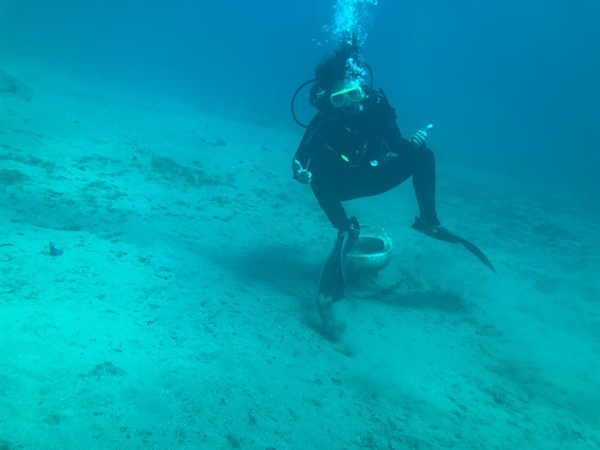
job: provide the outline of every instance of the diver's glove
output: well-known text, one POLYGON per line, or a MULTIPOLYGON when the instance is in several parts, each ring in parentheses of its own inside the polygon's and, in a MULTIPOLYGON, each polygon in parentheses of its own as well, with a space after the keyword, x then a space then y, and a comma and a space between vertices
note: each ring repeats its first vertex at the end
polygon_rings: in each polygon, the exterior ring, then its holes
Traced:
POLYGON ((424 130, 420 130, 418 131, 412 136, 410 141, 414 148, 418 149, 422 148, 425 144, 427 137, 427 131, 433 127, 433 125, 429 124, 424 130))
POLYGON ((311 172, 305 169, 303 169, 301 163, 297 160, 293 160, 293 167, 294 179, 298 180, 301 184, 308 184, 311 182, 312 176, 311 172))

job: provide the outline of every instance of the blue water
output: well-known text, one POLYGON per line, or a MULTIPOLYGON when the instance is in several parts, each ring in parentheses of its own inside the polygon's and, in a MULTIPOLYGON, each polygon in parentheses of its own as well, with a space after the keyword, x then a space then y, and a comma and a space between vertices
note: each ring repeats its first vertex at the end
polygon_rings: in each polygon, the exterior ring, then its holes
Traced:
MULTIPOLYGON (((375 72, 375 86, 383 87, 399 112, 400 127, 407 135, 433 121, 446 146, 435 150, 442 155, 478 168, 498 170, 549 188, 559 183, 591 191, 598 190, 600 157, 599 110, 600 43, 598 1, 509 2, 461 1, 399 2, 384 1, 370 8, 372 19, 363 53, 375 72)), ((89 2, 52 2, 10 1, 2 3, 1 51, 4 59, 29 58, 67 69, 89 79, 163 92, 216 111, 235 110, 238 117, 283 127, 294 127, 287 114, 290 98, 297 85, 313 76, 314 66, 335 47, 329 32, 323 28, 332 25, 335 2, 226 2, 99 1, 89 2)))
MULTIPOLYGON (((597 449, 600 444, 600 7, 599 1, 221 1, 1 1, 0 6, 0 145, 0 449, 394 448, 597 449), (324 337, 314 305, 319 274, 335 235, 308 187, 291 180, 290 161, 304 130, 291 120, 290 100, 298 85, 313 77, 315 66, 338 46, 340 25, 356 27, 376 88, 382 87, 396 110, 401 131, 406 137, 432 123, 427 143, 436 153, 438 176, 437 205, 443 224, 479 244, 499 272, 496 276, 461 246, 435 241, 409 229, 417 210, 411 182, 379 197, 348 202, 348 210, 364 224, 384 227, 394 246, 392 262, 376 277, 349 280, 345 299, 336 305, 349 327, 339 343, 324 337)), ((294 105, 299 119, 306 124, 315 112, 306 102, 304 89, 294 105)))

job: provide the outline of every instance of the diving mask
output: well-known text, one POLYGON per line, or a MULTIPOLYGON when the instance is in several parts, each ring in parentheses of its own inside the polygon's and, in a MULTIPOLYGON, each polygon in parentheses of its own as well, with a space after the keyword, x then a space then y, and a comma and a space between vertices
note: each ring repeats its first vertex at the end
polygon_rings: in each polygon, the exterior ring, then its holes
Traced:
MULTIPOLYGON (((354 103, 358 103, 362 101, 365 97, 365 93, 359 84, 352 84, 350 85, 345 85, 340 89, 334 90, 330 96, 330 100, 333 107, 340 108, 348 106, 354 103)), ((334 86, 335 89, 335 83, 334 86)))

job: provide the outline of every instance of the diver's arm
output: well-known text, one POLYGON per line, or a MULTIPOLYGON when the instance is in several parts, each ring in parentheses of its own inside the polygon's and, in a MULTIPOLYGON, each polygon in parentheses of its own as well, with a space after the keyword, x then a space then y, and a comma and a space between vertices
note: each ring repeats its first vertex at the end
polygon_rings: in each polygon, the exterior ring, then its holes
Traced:
POLYGON ((389 147, 396 153, 404 153, 416 149, 424 148, 426 144, 427 132, 433 125, 429 125, 422 130, 418 130, 409 140, 403 138, 397 125, 395 109, 391 107, 384 93, 380 90, 379 92, 375 92, 373 96, 376 114, 383 126, 382 133, 389 147))
POLYGON ((313 118, 313 119, 309 125, 295 154, 292 163, 293 178, 304 184, 310 183, 312 175, 308 170, 308 166, 312 155, 319 140, 320 129, 323 123, 322 119, 319 114, 313 118))
POLYGON ((312 177, 312 173, 306 169, 304 169, 301 163, 295 158, 292 164, 293 174, 293 178, 303 184, 307 184, 311 182, 312 177))
POLYGON ((430 124, 422 130, 418 130, 412 137, 410 141, 411 145, 416 149, 420 149, 424 147, 425 147, 426 142, 427 138, 427 131, 433 127, 433 126, 434 125, 430 124))
POLYGON ((402 136, 398 126, 395 117, 394 119, 389 120, 385 127, 384 131, 385 139, 388 144, 389 148, 395 153, 400 154, 404 154, 408 151, 412 150, 410 142, 402 136))
POLYGON ((425 148, 427 137, 427 132, 433 125, 429 125, 425 128, 414 133, 410 139, 411 140, 406 139, 402 136, 396 121, 395 118, 388 122, 384 131, 388 145, 395 153, 402 154, 425 148))
POLYGON ((293 178, 303 184, 310 183, 312 175, 308 170, 308 166, 310 162, 310 149, 301 145, 294 156, 292 162, 292 168, 293 178))
POLYGON ((402 136, 396 120, 397 116, 394 108, 390 105, 388 100, 382 90, 376 91, 372 94, 372 99, 375 117, 380 127, 379 132, 387 144, 389 149, 394 153, 399 154, 404 154, 412 149, 409 141, 402 136))

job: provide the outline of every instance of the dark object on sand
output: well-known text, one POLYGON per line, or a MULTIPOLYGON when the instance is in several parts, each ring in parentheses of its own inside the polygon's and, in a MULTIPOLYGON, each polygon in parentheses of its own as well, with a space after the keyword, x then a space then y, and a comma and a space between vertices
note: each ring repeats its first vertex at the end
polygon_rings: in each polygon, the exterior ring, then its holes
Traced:
POLYGON ((26 84, 24 82, 0 69, 0 94, 3 96, 13 96, 25 101, 29 102, 32 97, 32 89, 26 84))
POLYGON ((63 254, 63 250, 61 249, 56 248, 52 242, 49 243, 49 247, 50 255, 53 256, 59 256, 63 254))

